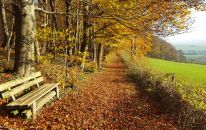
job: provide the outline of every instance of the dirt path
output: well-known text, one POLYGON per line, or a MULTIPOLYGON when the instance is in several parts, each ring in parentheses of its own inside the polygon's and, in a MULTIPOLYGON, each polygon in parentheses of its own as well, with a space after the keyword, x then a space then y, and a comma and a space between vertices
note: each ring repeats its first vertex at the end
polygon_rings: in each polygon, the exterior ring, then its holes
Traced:
POLYGON ((106 66, 105 66, 104 70, 98 73, 90 75, 88 79, 77 91, 72 93, 57 101, 48 107, 43 109, 36 120, 33 122, 25 121, 17 119, 11 119, 16 121, 16 125, 13 121, 4 122, 8 126, 15 128, 16 127, 20 128, 22 127, 40 129, 44 128, 51 129, 60 129, 58 130, 67 129, 131 129, 142 129, 151 130, 156 129, 160 130, 177 129, 171 118, 167 115, 161 112, 157 104, 152 101, 146 96, 136 89, 136 86, 131 79, 126 76, 126 67, 119 60, 115 60, 114 62, 106 66))

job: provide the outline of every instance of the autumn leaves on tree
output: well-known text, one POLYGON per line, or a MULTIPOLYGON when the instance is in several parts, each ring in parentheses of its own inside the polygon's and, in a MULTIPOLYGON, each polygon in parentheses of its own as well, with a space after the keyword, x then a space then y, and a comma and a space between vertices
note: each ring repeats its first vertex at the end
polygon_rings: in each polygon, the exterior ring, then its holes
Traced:
POLYGON ((141 56, 146 54, 151 48, 152 35, 169 35, 184 32, 190 25, 190 8, 193 7, 199 8, 203 4, 201 0, 194 0, 190 2, 183 0, 40 0, 36 1, 30 0, 1 0, 0 5, 1 14, 0 15, 2 29, 4 33, 4 46, 8 48, 12 48, 10 39, 9 41, 10 32, 15 35, 15 53, 14 72, 19 75, 24 76, 29 75, 34 69, 35 62, 38 62, 41 57, 51 55, 53 59, 58 58, 64 59, 65 65, 79 65, 84 71, 85 63, 88 62, 94 62, 100 69, 102 66, 102 61, 104 56, 111 50, 118 48, 128 49, 132 52, 131 55, 137 54, 141 56), (8 25, 12 25, 12 18, 7 18, 8 14, 15 18, 14 30, 8 25))

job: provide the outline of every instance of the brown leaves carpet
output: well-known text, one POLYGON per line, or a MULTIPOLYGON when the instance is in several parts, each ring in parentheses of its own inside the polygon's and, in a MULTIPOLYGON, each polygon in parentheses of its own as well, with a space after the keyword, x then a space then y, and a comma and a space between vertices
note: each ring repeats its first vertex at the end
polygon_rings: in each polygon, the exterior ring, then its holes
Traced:
POLYGON ((133 81, 126 76, 126 68, 120 60, 116 60, 110 64, 107 64, 104 69, 100 72, 93 74, 91 74, 85 82, 81 84, 77 91, 69 94, 61 99, 56 101, 49 106, 42 109, 38 116, 36 120, 32 121, 16 118, 9 118, 1 104, 0 111, 0 125, 15 129, 25 128, 26 129, 56 129, 60 130, 67 129, 106 129, 110 130, 117 129, 145 130, 173 130, 177 129, 173 119, 168 114, 162 113, 158 103, 154 102, 147 96, 138 90, 136 85, 133 82, 133 81))

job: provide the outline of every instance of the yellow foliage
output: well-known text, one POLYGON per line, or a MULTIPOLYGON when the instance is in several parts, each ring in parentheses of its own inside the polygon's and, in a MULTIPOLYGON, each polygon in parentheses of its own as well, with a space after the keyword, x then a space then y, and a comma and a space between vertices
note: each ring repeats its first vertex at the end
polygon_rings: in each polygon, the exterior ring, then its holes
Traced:
POLYGON ((44 64, 50 64, 53 57, 53 55, 49 54, 45 56, 38 56, 37 59, 38 62, 44 64))

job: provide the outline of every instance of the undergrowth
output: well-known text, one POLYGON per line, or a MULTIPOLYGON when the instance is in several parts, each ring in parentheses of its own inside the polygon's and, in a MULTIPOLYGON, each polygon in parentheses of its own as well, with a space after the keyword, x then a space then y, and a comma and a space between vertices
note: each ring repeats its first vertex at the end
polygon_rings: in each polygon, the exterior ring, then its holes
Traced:
MULTIPOLYGON (((53 83, 55 82, 60 83, 60 91, 63 93, 65 89, 70 88, 72 88, 76 86, 76 82, 80 81, 85 79, 87 73, 93 73, 97 71, 97 67, 96 62, 86 62, 85 65, 84 72, 82 71, 78 65, 79 64, 81 63, 81 59, 77 56, 75 56, 68 58, 67 63, 67 69, 64 59, 61 57, 57 57, 54 60, 54 56, 50 54, 46 55, 38 56, 37 59, 38 63, 35 64, 35 71, 40 71, 45 79, 44 81, 47 83, 53 83), (70 62, 74 63, 71 66, 70 62)), ((11 60, 8 62, 6 59, 6 54, 5 50, 4 50, 0 48, 0 52, 5 55, 1 56, 0 57, 0 82, 3 83, 13 80, 19 77, 13 74, 13 70, 14 58, 13 54, 11 60)))
MULTIPOLYGON (((36 65, 36 69, 42 72, 43 77, 46 77, 46 82, 55 82, 60 83, 60 90, 63 91, 67 88, 70 87, 70 88, 75 87, 76 82, 79 80, 85 79, 84 78, 84 74, 79 68, 77 65, 71 66, 66 66, 64 62, 65 61, 60 61, 56 60, 56 62, 52 62, 52 57, 46 56, 42 56, 38 59, 40 64, 36 65)), ((85 71, 93 72, 96 70, 92 68, 94 67, 93 66, 89 64, 90 65, 86 64, 85 67, 87 70, 85 71)))
POLYGON ((155 99, 160 102, 162 106, 161 106, 165 112, 173 114, 176 119, 180 129, 190 129, 201 130, 206 129, 206 91, 201 87, 197 85, 200 85, 189 81, 180 80, 176 79, 175 81, 172 81, 170 76, 166 76, 166 74, 155 71, 154 71, 148 66, 147 66, 145 62, 136 58, 132 61, 130 60, 130 56, 125 52, 121 52, 120 55, 122 59, 125 63, 127 66, 129 70, 128 75, 132 77, 139 85, 143 91, 145 91, 149 94, 155 99))

